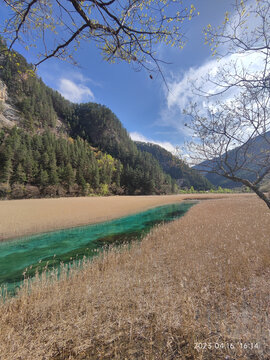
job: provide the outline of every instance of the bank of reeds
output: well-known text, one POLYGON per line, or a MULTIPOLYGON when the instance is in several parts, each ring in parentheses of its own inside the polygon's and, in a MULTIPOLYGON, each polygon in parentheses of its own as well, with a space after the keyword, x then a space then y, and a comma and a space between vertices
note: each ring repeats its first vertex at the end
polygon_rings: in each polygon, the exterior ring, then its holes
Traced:
POLYGON ((134 245, 131 249, 114 250, 90 263, 86 261, 81 271, 72 270, 68 280, 63 273, 61 280, 49 283, 45 276, 34 286, 30 295, 24 289, 18 297, 0 305, 0 360, 76 359, 80 360, 139 359, 206 359, 269 359, 269 342, 270 234, 270 213, 262 201, 250 197, 204 201, 194 207, 181 219, 155 229, 139 244, 134 245))

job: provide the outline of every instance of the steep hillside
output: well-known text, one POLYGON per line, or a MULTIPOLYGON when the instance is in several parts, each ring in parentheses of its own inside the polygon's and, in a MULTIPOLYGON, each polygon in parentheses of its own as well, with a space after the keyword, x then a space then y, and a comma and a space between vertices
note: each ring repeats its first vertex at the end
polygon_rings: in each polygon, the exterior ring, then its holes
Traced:
POLYGON ((35 197, 44 196, 87 195, 93 193, 107 194, 113 185, 116 191, 120 186, 121 165, 120 161, 100 152, 96 153, 92 150, 87 142, 79 138, 75 139, 77 140, 60 138, 48 130, 41 135, 36 134, 32 135, 14 126, 9 132, 0 131, 0 196, 5 196, 14 198, 35 197))
POLYGON ((169 152, 163 148, 155 144, 149 143, 140 142, 136 142, 137 147, 142 151, 146 151, 155 157, 159 162, 164 172, 170 175, 174 179, 175 179, 180 187, 188 187, 193 186, 195 190, 207 190, 212 188, 212 184, 203 176, 200 175, 197 171, 192 169, 180 159, 173 155, 169 152))
MULTIPOLYGON (((81 104, 74 104, 66 100, 57 92, 48 87, 37 77, 32 68, 20 54, 7 51, 4 43, 0 41, 0 128, 2 128, 0 150, 0 170, 7 175, 0 177, 4 193, 14 193, 13 189, 18 185, 22 187, 31 186, 37 186, 39 193, 46 195, 49 185, 55 188, 49 194, 54 195, 58 186, 64 187, 67 194, 73 194, 73 186, 79 187, 78 194, 85 194, 85 189, 89 189, 95 193, 144 194, 165 194, 177 191, 176 184, 169 175, 163 172, 158 162, 150 154, 139 151, 116 116, 106 107, 95 103, 81 104), (79 164, 79 157, 68 158, 73 151, 72 146, 78 147, 81 140, 86 141, 86 149, 82 150, 89 166, 79 164), (50 177, 46 162, 38 161, 43 152, 47 153, 50 160, 55 164, 57 176, 52 184, 50 177), (27 152, 35 169, 36 175, 31 177, 25 161, 17 156, 17 151, 22 151, 21 146, 27 152), (55 151, 59 141, 66 150, 67 156, 63 162, 55 151), (74 179, 70 185, 66 184, 63 167, 68 167, 70 173, 74 179), (34 136, 40 136, 39 142, 45 142, 44 148, 36 149, 34 136), (99 181, 96 185, 89 167, 97 169, 99 181), (117 182, 112 175, 104 175, 108 171, 113 173, 117 170, 117 182), (93 154, 86 150, 90 145, 96 148, 93 154), (15 149, 9 144, 15 141, 20 144, 15 149), (56 135, 50 139, 52 145, 47 147, 48 139, 52 134, 56 135), (20 131, 13 131, 14 126, 20 127, 20 131), (22 172, 22 176, 13 175, 22 172), (102 167, 107 167, 106 172, 102 167), (45 182, 40 178, 45 178, 45 182)), ((24 190, 19 193, 25 194, 24 190)))

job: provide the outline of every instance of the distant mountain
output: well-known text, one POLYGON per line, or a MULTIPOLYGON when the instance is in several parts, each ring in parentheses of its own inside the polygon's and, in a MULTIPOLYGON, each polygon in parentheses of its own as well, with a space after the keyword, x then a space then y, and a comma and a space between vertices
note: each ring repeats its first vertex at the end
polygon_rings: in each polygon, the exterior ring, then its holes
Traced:
MULTIPOLYGON (((269 140, 270 142, 270 131, 266 134, 267 142, 263 136, 258 136, 252 139, 248 145, 247 152, 245 147, 242 148, 238 147, 228 152, 228 157, 227 162, 233 167, 237 161, 240 165, 244 158, 250 159, 249 158, 259 157, 259 155, 270 151, 269 140)), ((221 186, 227 188, 232 188, 242 186, 238 183, 216 174, 212 173, 208 173, 203 170, 208 169, 213 169, 215 165, 215 161, 205 161, 193 167, 202 173, 210 182, 216 186, 221 186)), ((248 170, 242 169, 235 173, 240 177, 251 181, 255 181, 255 171, 260 171, 258 164, 251 164, 248 170)), ((264 183, 267 187, 269 180, 265 179, 264 183)))
POLYGON ((203 176, 197 171, 192 169, 183 161, 166 150, 160 146, 155 144, 135 141, 135 142, 139 150, 150 153, 159 163, 165 173, 169 174, 172 178, 176 180, 179 187, 189 187, 193 186, 195 190, 208 190, 213 187, 211 183, 203 176))

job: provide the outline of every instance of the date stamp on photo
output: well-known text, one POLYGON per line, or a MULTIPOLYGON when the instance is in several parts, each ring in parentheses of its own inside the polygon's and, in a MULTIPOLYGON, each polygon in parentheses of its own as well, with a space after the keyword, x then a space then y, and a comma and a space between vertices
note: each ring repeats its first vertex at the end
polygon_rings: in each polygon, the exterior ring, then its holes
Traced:
POLYGON ((194 349, 198 351, 209 350, 221 350, 228 349, 235 350, 239 349, 244 350, 258 350, 259 348, 259 343, 255 342, 195 342, 194 347, 194 349))

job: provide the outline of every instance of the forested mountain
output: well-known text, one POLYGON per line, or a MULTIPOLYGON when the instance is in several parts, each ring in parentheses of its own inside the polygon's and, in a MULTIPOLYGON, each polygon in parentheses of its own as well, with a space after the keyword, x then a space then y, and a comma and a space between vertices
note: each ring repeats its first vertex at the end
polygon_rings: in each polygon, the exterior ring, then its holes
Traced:
MULTIPOLYGON (((254 181, 256 178, 256 172, 260 173, 261 171, 259 164, 260 154, 265 154, 270 151, 269 147, 270 135, 269 131, 266 135, 267 141, 261 136, 257 136, 248 143, 247 142, 247 146, 242 148, 238 147, 228 152, 227 157, 227 163, 233 168, 235 164, 248 163, 240 170, 236 171, 236 175, 242 178, 244 178, 250 181, 254 181), (251 163, 249 163, 249 159, 255 159, 258 158, 258 164, 254 161, 251 163)), ((209 169, 214 169, 215 161, 206 161, 199 164, 194 167, 194 168, 201 171, 210 182, 216 186, 220 186, 228 188, 234 188, 242 185, 217 174, 213 173, 208 173, 202 170, 209 169)), ((263 185, 267 190, 269 186, 269 177, 264 179, 263 185)))
POLYGON ((168 151, 158 145, 150 143, 140 142, 135 142, 139 150, 148 152, 159 162, 164 172, 168 174, 177 181, 178 185, 182 187, 189 187, 193 186, 195 190, 207 190, 212 188, 212 185, 204 176, 200 175, 198 171, 192 169, 183 161, 177 157, 173 155, 168 151))
POLYGON ((139 151, 134 143, 130 138, 127 132, 112 111, 106 107, 95 103, 87 103, 74 106, 74 113, 69 122, 72 136, 79 136, 85 139, 90 143, 115 157, 120 160, 124 166, 122 176, 122 182, 129 194, 137 194, 154 193, 159 194, 173 192, 177 190, 176 183, 166 174, 162 170, 158 161, 146 152, 139 151))
POLYGON ((120 187, 120 178, 122 165, 120 161, 100 152, 96 153, 93 151, 87 142, 79 138, 75 140, 71 139, 57 138, 56 135, 47 130, 41 135, 32 135, 20 129, 13 127, 8 135, 2 130, 0 133, 0 169, 1 167, 0 179, 2 195, 11 191, 10 186, 11 184, 13 197, 19 198, 26 197, 36 197, 41 195, 47 195, 52 196, 69 194, 74 195, 94 193, 98 191, 105 196, 109 190, 109 185, 113 184, 117 187, 120 187), (103 179, 101 183, 100 178, 103 179))
POLYGON ((106 107, 95 103, 81 104, 74 104, 66 100, 57 92, 48 87, 37 77, 32 68, 19 53, 7 51, 5 44, 0 41, 0 125, 2 129, 0 137, 0 191, 2 196, 19 197, 45 195, 73 195, 97 193, 105 195, 109 193, 120 194, 167 194, 177 191, 176 182, 167 174, 163 172, 158 162, 149 153, 139 151, 116 116, 106 107))

